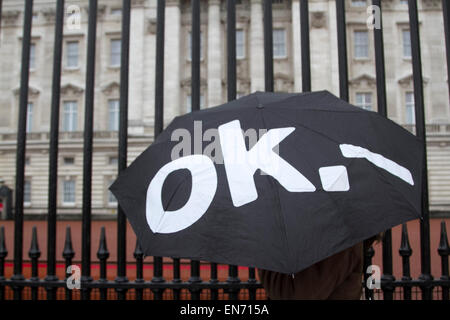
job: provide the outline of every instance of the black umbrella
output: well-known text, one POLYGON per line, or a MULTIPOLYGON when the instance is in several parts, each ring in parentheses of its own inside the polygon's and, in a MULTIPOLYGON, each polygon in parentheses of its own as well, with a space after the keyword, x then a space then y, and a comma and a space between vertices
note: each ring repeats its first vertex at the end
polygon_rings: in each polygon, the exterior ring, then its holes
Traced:
POLYGON ((117 179, 111 189, 128 218, 146 255, 175 257, 254 267, 286 273, 295 273, 321 260, 398 224, 421 217, 421 180, 423 155, 421 141, 400 126, 374 112, 363 110, 339 99, 325 90, 317 93, 296 94, 255 93, 223 105, 176 117, 149 148, 142 153, 117 179))

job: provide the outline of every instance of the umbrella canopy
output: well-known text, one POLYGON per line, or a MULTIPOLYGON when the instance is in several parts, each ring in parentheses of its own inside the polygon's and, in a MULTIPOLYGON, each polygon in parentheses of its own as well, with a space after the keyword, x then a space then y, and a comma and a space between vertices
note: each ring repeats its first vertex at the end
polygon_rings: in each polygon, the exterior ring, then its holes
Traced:
POLYGON ((255 93, 217 107, 207 109, 176 117, 148 148, 122 173, 110 188, 129 220, 146 255, 175 257, 254 267, 286 273, 295 273, 321 260, 398 224, 421 217, 421 184, 423 156, 421 141, 402 127, 376 113, 350 105, 326 91, 301 94, 255 93))

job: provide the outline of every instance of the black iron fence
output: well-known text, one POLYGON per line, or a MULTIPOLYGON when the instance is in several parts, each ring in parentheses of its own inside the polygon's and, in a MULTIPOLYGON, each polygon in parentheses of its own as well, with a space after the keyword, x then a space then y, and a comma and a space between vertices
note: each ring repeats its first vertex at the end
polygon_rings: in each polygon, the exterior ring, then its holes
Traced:
MULTIPOLYGON (((30 48, 33 8, 33 0, 24 0, 24 12, 19 110, 17 137, 16 179, 15 189, 13 276, 5 279, 5 259, 8 253, 5 243, 5 229, 0 228, 0 300, 29 298, 66 299, 78 298, 85 299, 173 299, 266 298, 261 286, 256 278, 255 269, 249 267, 247 280, 241 280, 237 266, 228 266, 228 278, 224 281, 218 281, 218 264, 210 263, 210 278, 206 281, 200 277, 200 261, 190 261, 190 277, 186 282, 180 278, 180 259, 172 259, 173 275, 171 282, 163 279, 163 257, 153 257, 153 277, 149 281, 143 278, 144 255, 137 244, 135 251, 136 280, 130 281, 126 274, 126 217, 119 206, 117 217, 117 272, 115 280, 108 280, 106 270, 109 254, 106 244, 105 231, 102 230, 97 254, 100 266, 100 278, 95 280, 91 275, 91 204, 95 70, 95 51, 97 16, 97 0, 89 0, 84 133, 82 227, 81 290, 69 290, 65 279, 58 278, 56 272, 57 176, 62 48, 64 19, 64 0, 56 0, 55 38, 54 43, 49 158, 49 188, 48 193, 46 278, 39 277, 38 261, 41 254, 37 239, 37 230, 33 229, 31 246, 28 254, 31 262, 31 278, 25 279, 23 272, 23 253, 24 179, 30 48)), ((431 263, 427 165, 424 160, 422 216, 420 223, 420 238, 421 274, 418 279, 412 279, 410 273, 410 258, 412 253, 405 224, 403 228, 400 252, 403 263, 403 278, 395 279, 393 275, 392 235, 390 230, 386 232, 382 243, 383 273, 381 280, 381 290, 365 289, 365 298, 402 299, 420 298, 425 299, 440 298, 448 301, 450 285, 448 258, 450 251, 444 221, 441 226, 441 236, 438 252, 442 261, 440 278, 432 278, 431 263)), ((127 165, 128 82, 130 31, 130 0, 123 0, 122 15, 118 172, 123 171, 127 165)), ((422 141, 426 141, 421 51, 420 46, 417 0, 408 0, 412 55, 416 123, 415 132, 422 141)), ((164 98, 164 48, 165 0, 157 0, 157 11, 155 93, 155 137, 163 130, 164 98)), ((200 109, 200 0, 191 0, 192 18, 192 60, 191 103, 193 111, 200 109)), ((228 100, 236 99, 236 9, 235 0, 227 0, 227 78, 228 100)), ((348 101, 349 97, 346 35, 345 0, 336 0, 336 4, 340 97, 348 101)), ((300 0, 300 16, 302 91, 311 91, 311 80, 308 0, 300 0)), ((387 116, 386 89, 382 23, 380 28, 374 28, 378 113, 387 116)), ((265 91, 274 91, 272 28, 272 0, 263 0, 264 19, 265 91)), ((448 1, 442 0, 445 30, 447 66, 450 75, 449 23, 450 11, 448 1)), ((71 265, 75 254, 72 248, 70 228, 66 232, 66 242, 62 254, 67 268, 71 265)), ((373 247, 365 250, 365 265, 369 266, 374 255, 373 247)), ((381 20, 382 8, 381 0, 372 0, 372 4, 379 7, 381 20)))

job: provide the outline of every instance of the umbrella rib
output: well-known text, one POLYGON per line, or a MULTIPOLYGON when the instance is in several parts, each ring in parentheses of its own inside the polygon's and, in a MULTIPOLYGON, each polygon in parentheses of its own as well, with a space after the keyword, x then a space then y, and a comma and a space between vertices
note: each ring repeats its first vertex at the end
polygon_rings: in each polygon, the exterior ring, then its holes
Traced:
MULTIPOLYGON (((287 249, 289 262, 291 262, 293 257, 291 249, 289 245, 286 222, 284 218, 283 209, 282 211, 281 201, 279 193, 279 188, 276 184, 271 177, 272 176, 267 175, 267 178, 272 187, 275 189, 278 207, 279 209, 278 211, 280 219, 281 219, 282 229, 284 237, 285 245, 287 249)), ((264 108, 260 108, 259 111, 264 128, 267 129, 267 126, 264 118, 263 113, 264 108)), ((257 99, 259 101, 258 96, 257 99)), ((290 263, 287 264, 290 265, 290 263)))

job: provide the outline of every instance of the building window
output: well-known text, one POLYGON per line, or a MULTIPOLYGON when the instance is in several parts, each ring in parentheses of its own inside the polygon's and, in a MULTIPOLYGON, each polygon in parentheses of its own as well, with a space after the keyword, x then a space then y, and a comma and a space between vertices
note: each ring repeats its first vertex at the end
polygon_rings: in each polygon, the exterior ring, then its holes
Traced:
POLYGON ((284 0, 272 0, 272 3, 275 4, 280 4, 284 3, 284 0))
MULTIPOLYGON (((117 205, 117 200, 113 193, 109 190, 109 187, 108 188, 108 205, 111 206, 117 205)), ((111 179, 109 182, 109 186, 110 186, 113 184, 114 180, 115 179, 111 179)))
POLYGON ((118 8, 112 8, 110 13, 112 13, 110 14, 114 16, 118 16, 122 15, 122 9, 118 8))
POLYGON ((65 180, 63 183, 63 204, 66 205, 74 205, 75 203, 75 180, 71 179, 72 180, 65 180))
POLYGON ((354 7, 363 7, 367 6, 367 1, 365 0, 352 0, 351 2, 351 6, 354 7))
POLYGON ((286 57, 286 34, 285 29, 274 29, 273 32, 273 57, 276 58, 282 58, 286 57))
POLYGON ((415 106, 414 93, 412 92, 406 92, 405 97, 406 117, 406 124, 415 124, 415 106))
POLYGON ((412 55, 411 47, 411 43, 410 30, 403 30, 402 32, 403 50, 403 57, 407 59, 410 59, 412 55))
POLYGON ((118 163, 118 157, 114 156, 110 156, 108 160, 109 165, 117 165, 118 163))
POLYGON ((26 128, 26 132, 30 132, 32 131, 33 123, 33 103, 31 102, 29 102, 27 108, 27 119, 26 128))
POLYGON ((372 93, 363 92, 359 92, 357 93, 356 94, 356 106, 366 110, 372 110, 372 93))
POLYGON ((79 42, 77 41, 69 41, 71 42, 67 42, 67 47, 66 66, 69 68, 76 68, 78 67, 79 47, 79 42))
POLYGON ((25 180, 24 182, 24 186, 23 199, 24 205, 30 205, 31 203, 31 181, 29 180, 25 180))
MULTIPOLYGON (((192 59, 192 34, 193 33, 189 32, 188 41, 188 60, 191 61, 192 59)), ((201 31, 200 34, 200 60, 203 60, 203 36, 201 31)))
POLYGON ((63 107, 64 105, 63 116, 63 126, 62 130, 65 131, 76 131, 77 129, 77 120, 78 116, 77 111, 77 102, 75 101, 65 101, 63 107))
POLYGON ((408 0, 400 0, 400 4, 404 5, 408 5, 408 0))
POLYGON ((110 131, 118 131, 119 127, 119 100, 115 99, 114 100, 110 100, 108 101, 109 119, 109 125, 108 127, 110 131))
POLYGON ((63 160, 64 165, 74 165, 75 161, 74 157, 64 157, 63 160))
MULTIPOLYGON (((191 106, 192 99, 190 95, 189 94, 186 98, 186 110, 188 113, 192 111, 192 104, 191 106)), ((204 106, 204 97, 202 94, 200 97, 200 108, 203 108, 204 106)))
POLYGON ((239 28, 236 32, 236 57, 237 59, 241 59, 245 58, 245 37, 244 30, 240 29, 239 28))
POLYGON ((368 38, 368 32, 366 31, 354 31, 354 57, 357 58, 367 58, 369 57, 368 38))
POLYGON ((121 62, 121 40, 119 39, 112 39, 110 45, 110 66, 115 67, 119 67, 121 62))
POLYGON ((31 163, 30 157, 26 157, 25 160, 25 165, 30 165, 31 163))
POLYGON ((31 43, 30 45, 30 49, 29 66, 30 70, 34 70, 36 66, 36 45, 35 43, 31 43))

